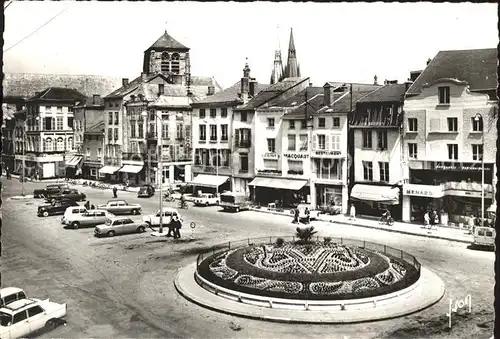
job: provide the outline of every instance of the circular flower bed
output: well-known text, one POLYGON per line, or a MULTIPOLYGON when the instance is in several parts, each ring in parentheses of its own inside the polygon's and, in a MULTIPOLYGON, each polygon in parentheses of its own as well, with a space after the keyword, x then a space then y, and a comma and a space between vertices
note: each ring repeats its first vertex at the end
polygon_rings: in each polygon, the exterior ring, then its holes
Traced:
POLYGON ((349 245, 330 243, 318 243, 301 244, 286 242, 280 246, 269 244, 251 246, 230 250, 210 256, 201 262, 198 267, 198 274, 215 284, 229 289, 246 293, 279 298, 295 299, 336 300, 366 298, 394 292, 409 286, 418 280, 419 274, 416 268, 405 261, 385 253, 349 245))

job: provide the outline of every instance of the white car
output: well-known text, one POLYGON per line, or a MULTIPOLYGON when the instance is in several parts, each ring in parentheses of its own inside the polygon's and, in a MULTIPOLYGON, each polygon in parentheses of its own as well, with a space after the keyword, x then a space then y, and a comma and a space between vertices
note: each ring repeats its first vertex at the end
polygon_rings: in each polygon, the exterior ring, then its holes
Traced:
POLYGON ((16 287, 5 287, 0 289, 0 307, 2 307, 18 300, 25 299, 27 298, 26 294, 23 289, 16 287))
POLYGON ((313 210, 311 205, 307 204, 300 204, 296 207, 299 211, 299 219, 305 219, 306 217, 305 210, 307 207, 310 213, 309 215, 311 221, 313 220, 317 220, 319 215, 321 212, 317 210, 313 210))
MULTIPOLYGON (((165 225, 169 223, 171 219, 172 216, 178 216, 182 223, 183 219, 175 208, 164 207, 163 209, 163 213, 162 224, 165 225)), ((158 210, 156 214, 143 216, 143 222, 149 226, 159 226, 160 222, 160 211, 158 210)))
POLYGON ((67 303, 61 304, 48 301, 49 299, 44 300, 26 299, 21 299, 0 308, 0 338, 5 339, 23 338, 33 333, 41 330, 45 328, 53 329, 62 322, 61 318, 64 318, 67 314, 67 303))
POLYGON ((67 221, 75 215, 81 215, 87 212, 87 209, 83 206, 71 206, 66 209, 61 221, 62 224, 67 224, 67 221))
POLYGON ((198 206, 203 206, 218 205, 220 201, 219 197, 213 194, 207 193, 203 193, 198 197, 194 198, 193 203, 198 206))

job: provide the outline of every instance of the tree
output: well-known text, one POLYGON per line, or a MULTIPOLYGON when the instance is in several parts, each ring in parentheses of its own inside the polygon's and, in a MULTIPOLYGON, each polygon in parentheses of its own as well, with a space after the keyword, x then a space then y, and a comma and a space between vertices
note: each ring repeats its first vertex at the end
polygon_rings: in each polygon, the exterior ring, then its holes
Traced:
POLYGON ((295 236, 299 238, 301 242, 307 243, 311 241, 312 237, 318 232, 314 230, 314 226, 311 226, 307 227, 303 227, 305 228, 297 227, 296 230, 295 236))

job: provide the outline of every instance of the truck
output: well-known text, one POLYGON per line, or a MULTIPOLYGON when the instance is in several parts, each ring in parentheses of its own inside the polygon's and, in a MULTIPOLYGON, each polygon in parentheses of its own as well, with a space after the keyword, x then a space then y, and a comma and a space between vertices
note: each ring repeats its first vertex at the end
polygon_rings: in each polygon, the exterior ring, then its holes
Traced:
POLYGON ((225 192, 220 195, 220 202, 219 204, 224 210, 238 212, 242 210, 249 210, 251 205, 250 201, 248 199, 244 193, 238 192, 225 192))

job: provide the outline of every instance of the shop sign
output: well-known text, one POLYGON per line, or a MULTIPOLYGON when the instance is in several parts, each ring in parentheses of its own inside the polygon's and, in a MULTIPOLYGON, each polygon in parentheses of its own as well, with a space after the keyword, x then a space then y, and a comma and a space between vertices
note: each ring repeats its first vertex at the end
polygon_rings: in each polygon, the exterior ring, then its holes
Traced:
POLYGON ((309 158, 309 154, 293 153, 285 153, 283 156, 289 159, 305 159, 309 158))
MULTIPOLYGON (((455 163, 451 165, 445 165, 441 163, 437 163, 434 168, 437 171, 482 171, 482 167, 481 163, 455 163)), ((488 166, 485 166, 484 169, 485 171, 489 171, 492 169, 488 166)))
POLYGON ((315 151, 314 154, 320 156, 340 156, 342 154, 341 151, 333 151, 325 150, 321 150, 319 151, 315 151))
POLYGON ((265 153, 264 155, 263 153, 263 158, 268 159, 277 159, 279 158, 279 154, 275 153, 265 153))
POLYGON ((441 198, 444 194, 442 186, 423 185, 409 184, 405 184, 403 187, 403 195, 415 196, 435 198, 441 198))
MULTIPOLYGON (((444 195, 455 196, 459 196, 477 198, 481 198, 481 191, 475 191, 457 190, 447 190, 444 195)), ((487 199, 491 199, 493 194, 489 192, 485 192, 485 198, 487 199)))

